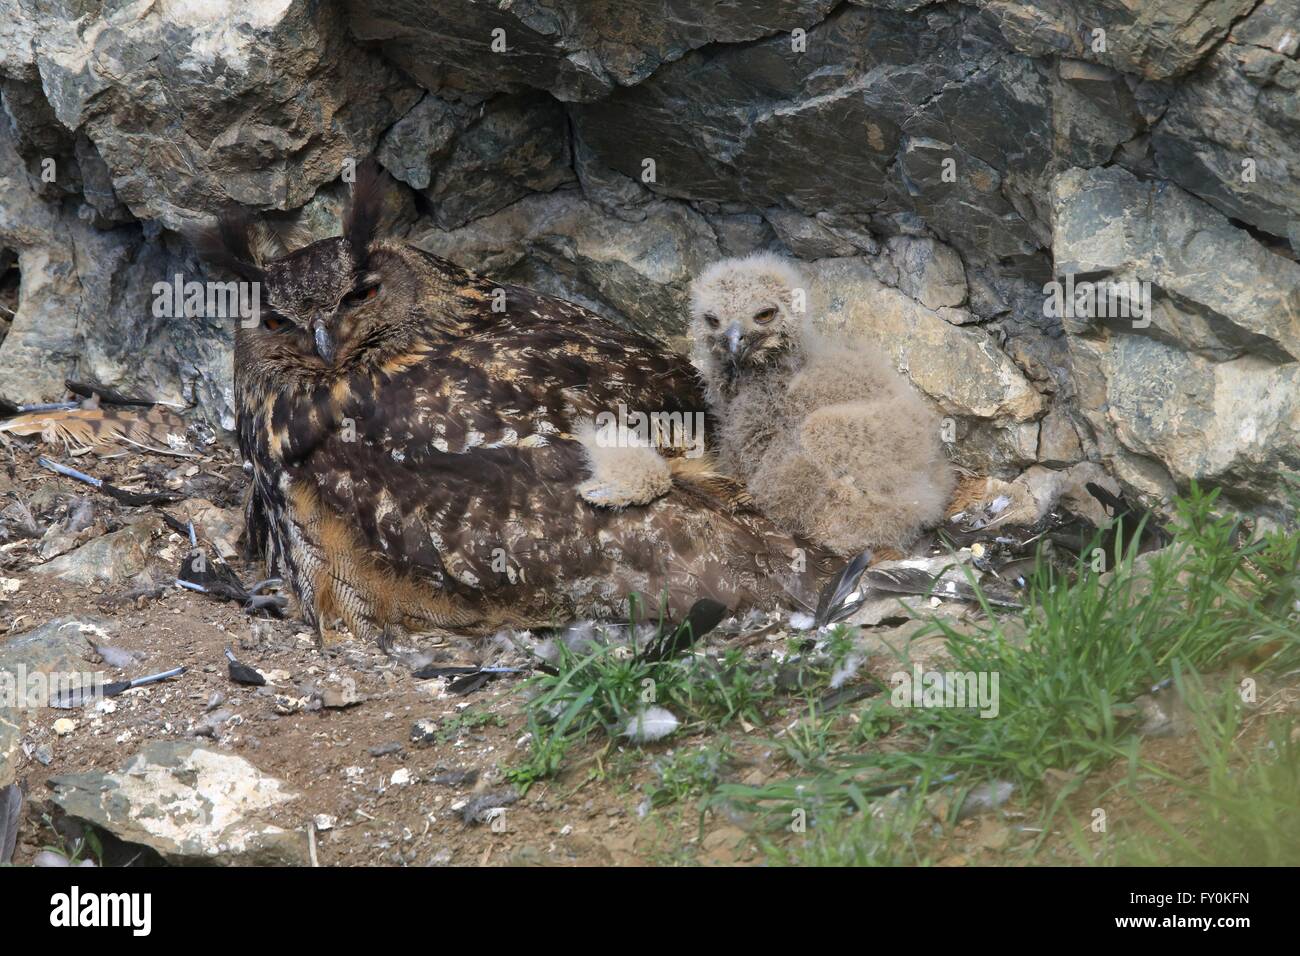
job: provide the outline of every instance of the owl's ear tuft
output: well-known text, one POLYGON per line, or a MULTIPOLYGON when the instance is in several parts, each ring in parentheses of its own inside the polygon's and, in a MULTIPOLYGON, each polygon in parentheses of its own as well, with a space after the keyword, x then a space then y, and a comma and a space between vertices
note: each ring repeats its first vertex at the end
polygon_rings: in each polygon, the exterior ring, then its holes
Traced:
POLYGON ((374 158, 370 157, 357 166, 349 204, 344 217, 343 233, 351 248, 357 269, 365 267, 369 247, 378 232, 383 209, 383 201, 387 186, 387 176, 374 158))
POLYGON ((220 215, 214 224, 191 235, 191 241, 206 262, 223 268, 249 281, 261 281, 264 273, 253 244, 255 222, 251 212, 242 208, 234 208, 220 215))

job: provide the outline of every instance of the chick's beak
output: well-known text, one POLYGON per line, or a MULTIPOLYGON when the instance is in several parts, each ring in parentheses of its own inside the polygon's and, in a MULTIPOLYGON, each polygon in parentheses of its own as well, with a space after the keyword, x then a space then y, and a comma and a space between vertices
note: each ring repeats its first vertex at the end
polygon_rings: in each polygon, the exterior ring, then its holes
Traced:
POLYGON ((317 315, 313 322, 313 333, 315 349, 322 360, 327 364, 332 364, 334 357, 334 344, 332 338, 326 326, 325 316, 317 315))
POLYGON ((742 331, 739 322, 732 322, 729 326, 726 332, 726 339, 729 353, 733 356, 737 354, 740 346, 742 331))

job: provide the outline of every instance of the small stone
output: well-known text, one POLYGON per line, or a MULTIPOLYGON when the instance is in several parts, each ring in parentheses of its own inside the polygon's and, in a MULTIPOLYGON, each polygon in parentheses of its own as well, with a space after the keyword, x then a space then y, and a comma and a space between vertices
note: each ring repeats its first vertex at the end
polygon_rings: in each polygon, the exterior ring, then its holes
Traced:
POLYGON ((350 677, 340 679, 337 686, 327 686, 320 693, 320 699, 323 707, 333 709, 341 709, 353 706, 361 702, 363 698, 358 691, 355 679, 350 677))
POLYGON ((413 743, 426 744, 435 742, 438 734, 438 722, 429 718, 421 718, 414 723, 411 730, 410 738, 413 743))
POLYGON ((66 736, 72 733, 76 729, 77 723, 73 720, 67 717, 58 719, 54 722, 53 729, 54 733, 59 736, 66 736))
POLYGON ((296 698, 286 694, 276 694, 274 697, 273 707, 277 714, 286 715, 292 714, 300 711, 306 708, 309 702, 306 698, 296 698))

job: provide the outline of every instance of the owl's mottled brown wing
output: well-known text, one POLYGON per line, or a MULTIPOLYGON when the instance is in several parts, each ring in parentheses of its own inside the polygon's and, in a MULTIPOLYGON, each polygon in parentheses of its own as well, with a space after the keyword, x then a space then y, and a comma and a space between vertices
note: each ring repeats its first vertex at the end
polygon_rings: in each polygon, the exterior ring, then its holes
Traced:
POLYGON ((648 506, 619 511, 593 507, 580 499, 575 488, 587 475, 586 459, 573 434, 576 418, 621 404, 645 411, 699 412, 703 404, 689 365, 659 345, 570 304, 512 289, 510 315, 452 342, 426 343, 379 377, 349 383, 341 414, 354 422, 355 436, 337 428, 318 432, 320 440, 289 468, 290 478, 313 487, 324 505, 350 523, 365 548, 399 575, 424 580, 478 609, 484 620, 539 624, 578 614, 618 615, 632 591, 655 596, 666 590, 676 611, 700 597, 712 596, 731 607, 772 604, 788 586, 808 600, 815 585, 788 567, 799 562, 798 544, 754 515, 737 515, 699 489, 679 487, 648 506))

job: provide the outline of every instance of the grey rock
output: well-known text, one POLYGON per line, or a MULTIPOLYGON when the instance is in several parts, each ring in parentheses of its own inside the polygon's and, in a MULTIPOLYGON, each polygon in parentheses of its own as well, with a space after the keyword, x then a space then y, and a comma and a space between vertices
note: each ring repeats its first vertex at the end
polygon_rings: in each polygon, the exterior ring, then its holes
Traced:
POLYGON ((574 169, 585 197, 602 208, 605 212, 628 221, 643 221, 646 215, 645 206, 655 198, 654 194, 640 182, 606 166, 578 134, 573 136, 574 169))
POLYGON ((456 138, 469 123, 473 112, 472 108, 447 102, 431 94, 427 94, 386 132, 378 146, 377 157, 385 168, 396 178, 420 191, 431 186, 435 164, 447 156, 456 138))
POLYGON ((852 256, 861 251, 854 243, 836 233, 833 229, 816 217, 796 213, 779 206, 775 206, 765 210, 764 214, 779 239, 793 255, 800 258, 811 259, 852 256))
POLYGON ((59 121, 38 83, 7 79, 0 82, 0 104, 12 127, 15 147, 25 161, 32 185, 44 198, 57 201, 66 195, 77 195, 82 189, 82 175, 76 153, 76 136, 59 121))
POLYGON ((1082 385, 1080 405, 1092 428, 1105 464, 1126 486, 1158 504, 1196 480, 1206 487, 1221 486, 1228 500, 1241 506, 1284 514, 1287 505, 1281 476, 1300 470, 1300 364, 1277 364, 1250 354, 1219 363, 1142 335, 1104 331, 1100 336, 1072 339, 1071 348, 1082 385))
POLYGON ((1161 119, 1152 127, 1151 140, 1159 173, 1206 200, 1227 215, 1279 237, 1290 238, 1293 253, 1300 254, 1300 158, 1294 145, 1300 140, 1300 26, 1300 0, 1279 0, 1258 5, 1250 17, 1239 23, 1202 69, 1175 88, 1161 119))
POLYGON ((0 707, 0 789, 16 780, 16 762, 21 750, 23 727, 37 706, 45 706, 45 701, 27 701, 28 694, 40 691, 29 679, 34 675, 77 675, 91 670, 88 659, 92 651, 87 635, 102 637, 111 626, 107 621, 93 617, 79 618, 55 618, 33 629, 7 638, 0 646, 0 690, 22 697, 29 707, 0 707))
POLYGON ((816 319, 830 328, 843 326, 877 345, 893 365, 905 373, 922 393, 933 399, 943 415, 972 420, 1004 435, 1002 447, 991 446, 986 432, 982 443, 960 438, 956 448, 958 460, 964 462, 968 453, 993 454, 1002 460, 1033 460, 1037 442, 1037 419, 1045 409, 1045 399, 983 329, 957 326, 898 290, 884 285, 861 259, 824 259, 805 267, 813 286, 810 296, 816 319), (1032 432, 1032 442, 1018 435, 1023 425, 1032 432))
MULTIPOLYGON (((898 275, 898 288, 932 310, 963 305, 967 297, 967 286, 963 264, 957 253, 949 247, 930 239, 898 236, 888 240, 887 248, 898 275)), ((959 317, 955 324, 965 324, 959 317)))
POLYGON ((1063 55, 1092 61, 1151 78, 1165 78, 1189 71, 1226 36, 1234 21, 1257 5, 1253 0, 1153 0, 1138 5, 1115 0, 981 0, 980 5, 1014 47, 1033 56, 1063 55))
POLYGON ((452 106, 429 94, 381 140, 378 156, 396 176, 422 192, 432 205, 435 222, 448 230, 495 212, 530 192, 546 192, 574 180, 563 108, 545 93, 498 96, 474 108, 452 106))
POLYGON ((306 831, 286 830, 263 821, 268 812, 297 797, 279 780, 261 772, 247 760, 191 742, 157 741, 145 745, 119 771, 60 775, 50 779, 54 802, 68 815, 106 830, 125 842, 148 846, 172 864, 257 865, 306 865, 309 859, 306 831))
POLYGON ((329 680, 319 689, 318 694, 321 706, 332 709, 344 709, 363 702, 364 698, 358 691, 355 678, 348 676, 333 678, 329 680))
POLYGON ((1083 457, 1083 450, 1077 431, 1068 412, 1062 409, 1055 409, 1044 416, 1040 423, 1037 456, 1039 463, 1053 467, 1063 467, 1078 461, 1083 457))
POLYGON ((37 32, 37 25, 35 21, 24 16, 21 0, 0 0, 0 75, 30 81, 39 79, 35 62, 34 43, 37 32))
POLYGON ((1167 184, 1143 182, 1122 169, 1070 170, 1058 177, 1055 190, 1057 268, 1062 274, 1075 273, 1105 281, 1150 283, 1152 306, 1149 324, 1124 317, 1085 315, 1066 319, 1079 411, 1088 420, 1102 457, 1127 486, 1158 501, 1193 481, 1224 486, 1226 497, 1247 506, 1281 506, 1280 474, 1295 470, 1300 460, 1300 394, 1296 388, 1300 367, 1300 265, 1275 254, 1202 202, 1167 184))
MULTIPOLYGON (((1138 280, 1151 283, 1154 300, 1150 328, 1141 330, 1214 358, 1231 358, 1250 352, 1286 362, 1300 356, 1300 265, 1277 255, 1204 203, 1175 187, 1141 180, 1121 168, 1091 170, 1071 169, 1057 178, 1054 189, 1056 269, 1059 275, 1105 275, 1117 282, 1138 280)), ((1067 319, 1067 330, 1082 333, 1095 323, 1086 316, 1067 319)), ((1120 322, 1134 329, 1141 324, 1120 322)))
POLYGON ((742 4, 691 4, 658 0, 523 0, 502 4, 431 5, 413 0, 379 3, 368 0, 349 0, 352 31, 361 39, 381 44, 385 53, 429 90, 478 94, 528 86, 541 88, 566 101, 598 98, 620 84, 635 84, 687 51, 712 43, 734 43, 811 26, 835 5, 835 0, 756 0, 742 4))
POLYGON ((530 192, 547 192, 573 180, 563 111, 555 101, 543 95, 498 98, 485 105, 483 115, 457 138, 444 166, 439 169, 430 187, 423 192, 435 207, 435 219, 445 228, 453 228, 496 211, 530 192))
POLYGON ((775 233, 763 216, 756 213, 737 213, 727 214, 705 214, 706 219, 716 235, 720 251, 727 257, 740 257, 768 247, 774 238, 775 233))
POLYGON ((146 238, 145 230, 134 224, 107 230, 96 229, 64 207, 44 202, 18 156, 12 132, 0 122, 0 245, 15 249, 23 280, 13 322, 0 348, 0 395, 14 402, 50 401, 63 397, 65 378, 88 380, 185 406, 195 402, 211 423, 234 428, 230 359, 234 326, 225 320, 201 318, 172 319, 153 315, 153 286, 179 273, 196 277, 192 262, 159 238, 146 238))
POLYGON ((345 161, 369 154, 378 135, 416 100, 419 94, 376 54, 357 48, 350 40, 337 5, 302 2, 250 5, 106 6, 76 13, 32 0, 18 0, 18 14, 36 26, 32 44, 43 87, 60 122, 70 130, 84 129, 110 170, 118 197, 139 217, 158 219, 172 229, 220 210, 232 201, 286 210, 302 205, 317 187, 338 177, 345 161))
MULTIPOLYGON (((1144 119, 1140 114, 1132 92, 1123 75, 1107 67, 1075 60, 1061 60, 1058 64, 1052 111, 1055 153, 1060 160, 1070 165, 1088 167, 1109 162, 1120 146, 1134 139, 1145 127, 1144 119)), ((1130 164, 1140 160, 1141 154, 1126 157, 1130 164)))
MULTIPOLYGON (((159 529, 158 520, 151 518, 144 518, 115 531, 92 540, 73 551, 32 568, 32 574, 53 578, 70 584, 87 585, 115 585, 137 580, 150 571, 156 571, 155 576, 162 580, 169 569, 158 568, 158 560, 154 552, 154 538, 159 529)), ((169 571, 174 578, 174 568, 169 571)))
POLYGON ((630 326, 669 337, 680 334, 685 324, 685 290, 692 277, 721 254, 714 232, 704 217, 683 204, 658 202, 646 207, 644 221, 635 224, 608 214, 574 190, 564 190, 545 195, 529 196, 495 214, 450 232, 430 227, 412 234, 417 245, 503 281, 518 282, 577 301, 630 326))
POLYGON ((111 171, 103 160, 93 142, 83 134, 79 134, 73 146, 82 180, 82 191, 85 201, 80 214, 82 218, 89 219, 98 228, 110 228, 115 225, 134 221, 134 217, 118 197, 112 183, 111 171))
POLYGON ((636 179, 653 159, 656 177, 646 185, 662 195, 716 202, 736 201, 783 207, 806 215, 867 215, 887 233, 899 232, 892 213, 919 214, 963 253, 1037 273, 1045 270, 1046 217, 1013 194, 1042 186, 1050 158, 1050 85, 1032 61, 999 48, 986 22, 968 11, 927 8, 908 14, 844 7, 808 32, 806 53, 794 50, 788 35, 681 58, 634 87, 570 108, 579 134, 605 165, 636 179))

